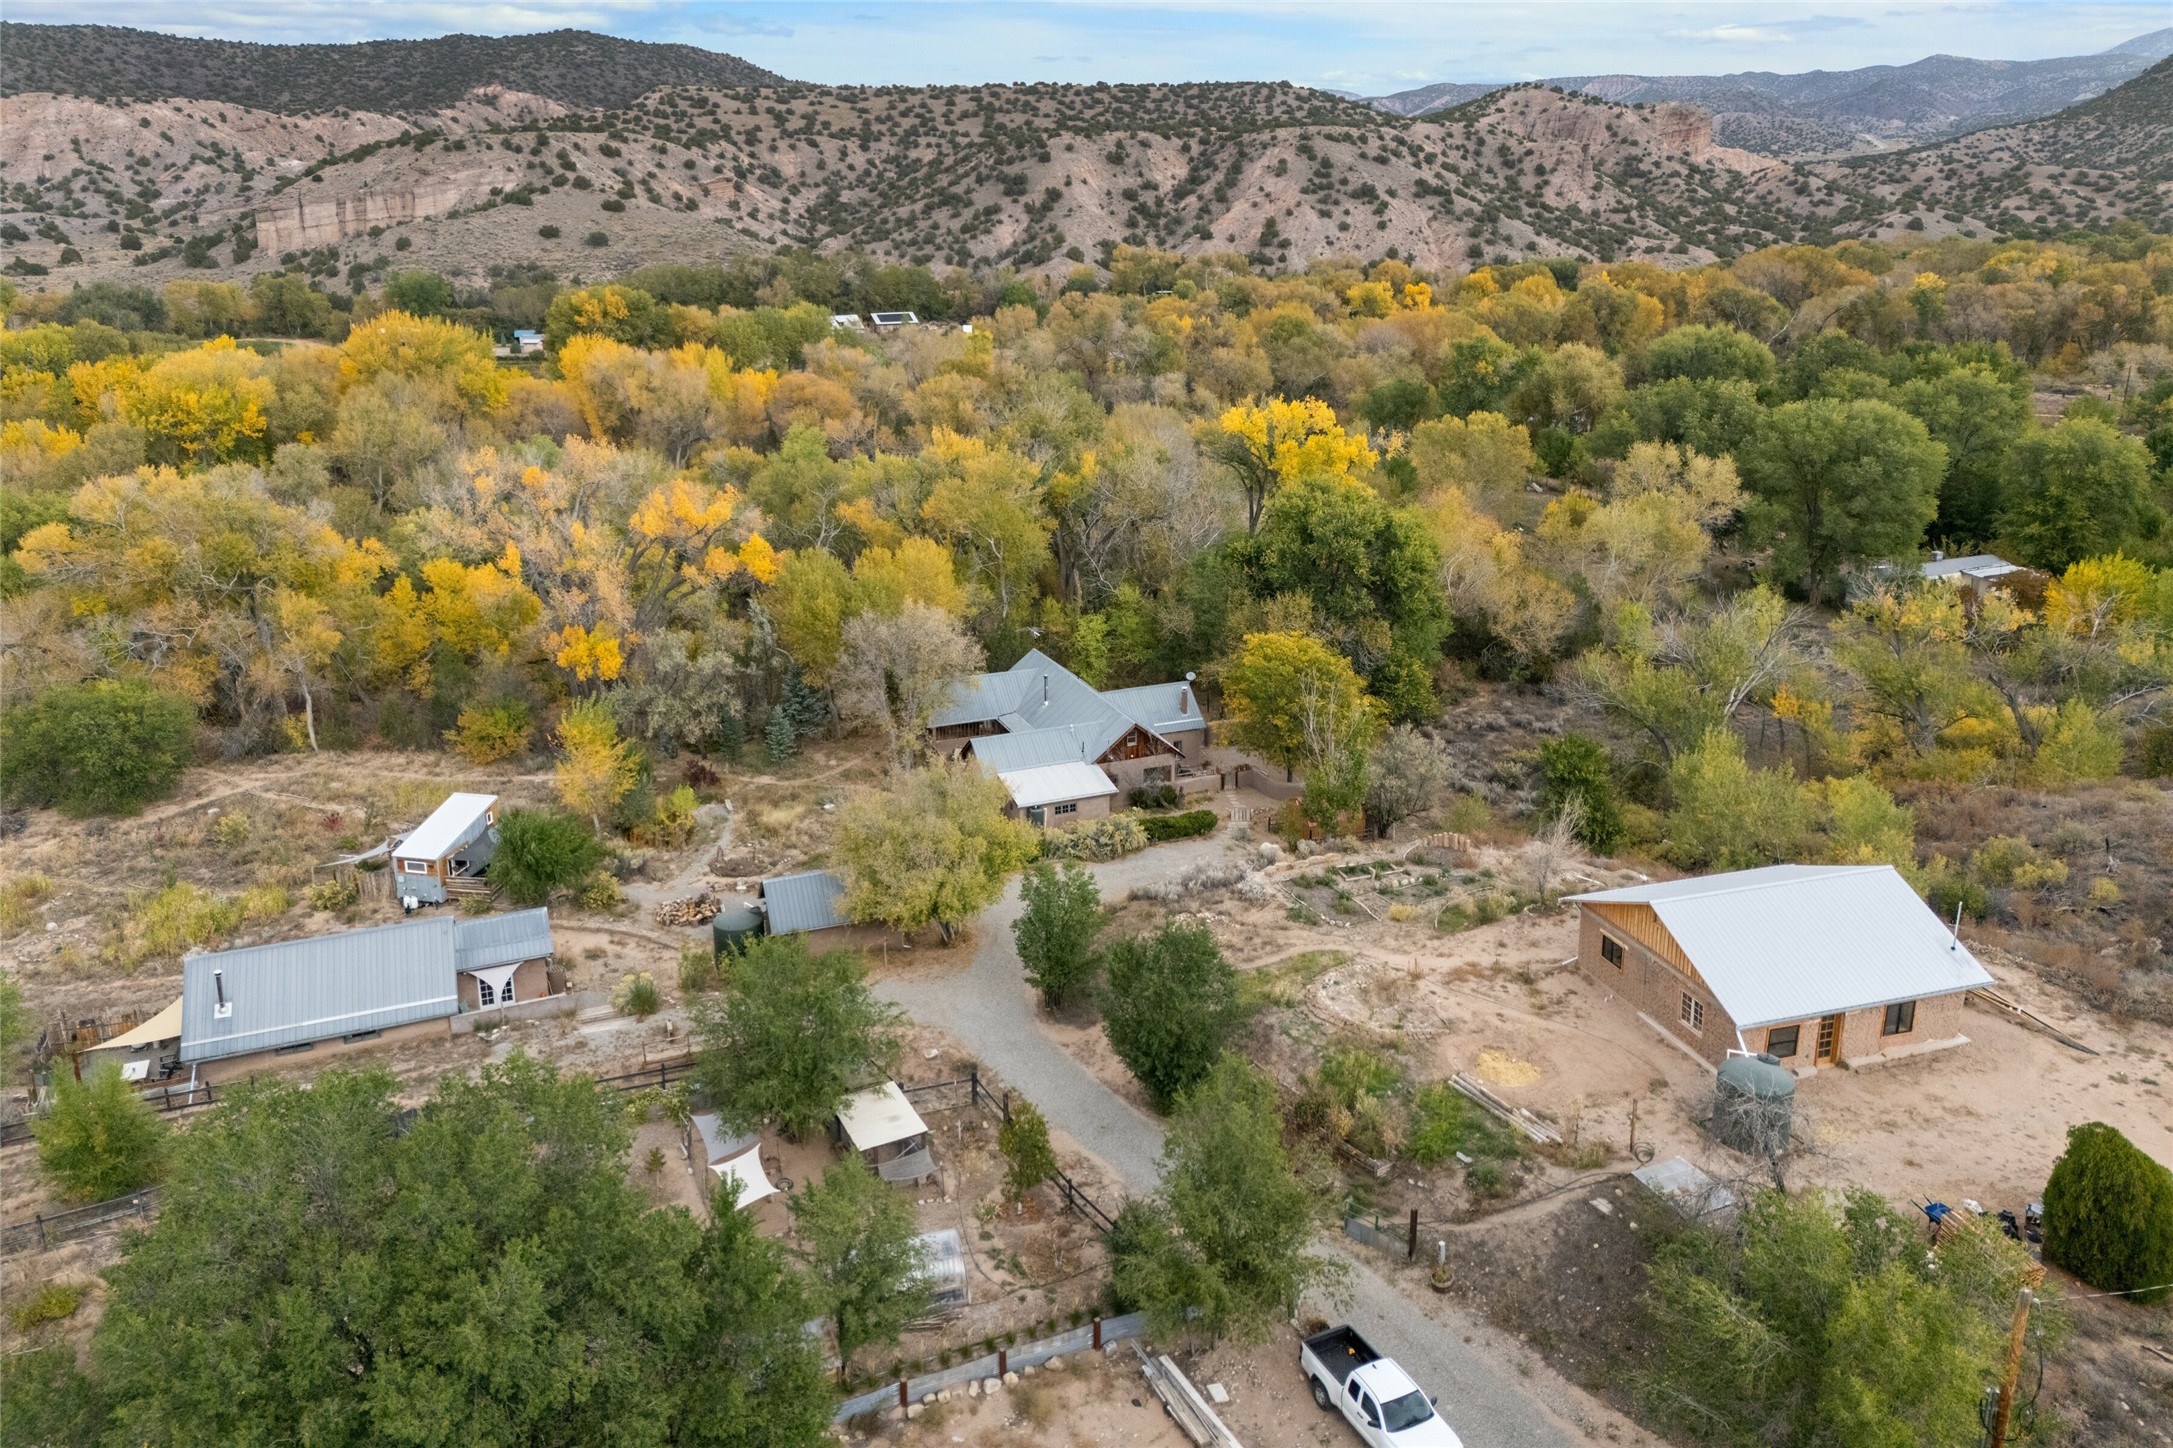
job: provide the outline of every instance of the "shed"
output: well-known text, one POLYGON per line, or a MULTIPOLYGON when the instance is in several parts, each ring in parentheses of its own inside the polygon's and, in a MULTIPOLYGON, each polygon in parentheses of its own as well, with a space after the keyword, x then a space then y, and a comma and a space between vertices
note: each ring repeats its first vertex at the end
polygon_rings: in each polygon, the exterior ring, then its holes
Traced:
POLYGON ((933 1160, 927 1137, 927 1127, 895 1081, 885 1081, 881 1085, 850 1095, 836 1117, 838 1135, 887 1181, 917 1181, 933 1173, 933 1160))
POLYGON ((817 870, 764 879, 759 889, 769 935, 784 935, 825 931, 851 925, 843 909, 845 883, 833 872, 817 870))
POLYGON ((962 1237, 957 1228, 944 1228, 920 1234, 916 1239, 922 1258, 921 1278, 932 1290, 934 1307, 941 1310, 967 1306, 970 1301, 969 1279, 962 1237))
POLYGON ((1730 1052, 1769 1053, 1794 1071, 1842 1062, 1859 1065, 1967 1042, 1960 1032, 1963 995, 1993 979, 1892 866, 1777 866, 1570 896, 1581 908, 1579 965, 1692 1053, 1718 1065, 1730 1052))
POLYGON ((457 792, 447 797, 422 823, 394 846, 392 853, 396 892, 401 896, 425 903, 443 903, 452 894, 478 891, 498 839, 495 795, 457 792))

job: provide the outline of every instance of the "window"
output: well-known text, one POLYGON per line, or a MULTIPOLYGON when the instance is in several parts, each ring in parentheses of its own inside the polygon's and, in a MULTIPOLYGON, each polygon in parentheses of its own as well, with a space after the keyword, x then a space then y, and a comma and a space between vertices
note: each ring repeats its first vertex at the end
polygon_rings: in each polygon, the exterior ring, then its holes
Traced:
POLYGON ((515 1003, 515 995, 514 978, 509 975, 499 993, 499 1004, 504 1005, 510 1005, 515 1003))
POLYGON ((1889 1036, 1910 1033, 1914 1028, 1915 1002, 1909 1001, 1886 1006, 1881 1034, 1889 1036))
POLYGON ((371 1029, 346 1034, 341 1038, 344 1043, 358 1043, 379 1038, 382 1034, 381 1030, 371 1029))
POLYGON ((308 1052, 313 1050, 315 1042, 298 1042, 278 1047, 275 1051, 275 1055, 283 1056, 308 1052))
POLYGON ((1792 1057, 1798 1052, 1800 1041, 1800 1024, 1769 1029, 1766 1047, 1767 1053, 1784 1060, 1792 1057))
POLYGON ((426 861, 403 859, 400 863, 401 873, 416 875, 427 875, 430 871, 430 863, 426 861))
POLYGON ((1600 945, 1600 953, 1603 960, 1619 969, 1623 967, 1625 958, 1622 943, 1603 934, 1600 945))
POLYGON ((478 991, 480 1005, 487 1007, 496 1004, 496 996, 491 983, 487 980, 478 975, 475 979, 478 991))
POLYGON ((1681 1000, 1680 1020, 1694 1031, 1702 1032, 1703 1017, 1705 1013, 1703 1003, 1687 993, 1683 993, 1681 1000))
POLYGON ((1058 803, 1052 807, 1051 813, 1058 815, 1075 814, 1079 805, 1075 802, 1058 803))

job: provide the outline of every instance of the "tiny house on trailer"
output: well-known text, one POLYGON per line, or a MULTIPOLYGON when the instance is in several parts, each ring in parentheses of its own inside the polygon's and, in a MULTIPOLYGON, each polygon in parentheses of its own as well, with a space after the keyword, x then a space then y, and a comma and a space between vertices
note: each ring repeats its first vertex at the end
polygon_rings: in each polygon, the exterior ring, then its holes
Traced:
POLYGON ((391 850, 396 894, 404 901, 410 899, 423 903, 444 903, 454 894, 481 893, 487 888, 482 880, 498 839, 495 795, 455 792, 391 850))

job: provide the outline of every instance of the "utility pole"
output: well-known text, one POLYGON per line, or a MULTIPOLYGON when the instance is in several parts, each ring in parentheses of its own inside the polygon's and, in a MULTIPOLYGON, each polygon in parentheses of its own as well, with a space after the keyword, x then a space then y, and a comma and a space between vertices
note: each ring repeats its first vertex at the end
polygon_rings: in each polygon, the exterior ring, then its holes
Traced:
POLYGON ((2005 1448, 2013 1403, 2025 1341, 2028 1318, 2033 1301, 2033 1289, 2043 1281, 2044 1269, 2037 1266, 2030 1274, 2026 1284, 2019 1290, 2011 1324, 2010 1336, 1987 1448, 2005 1448))

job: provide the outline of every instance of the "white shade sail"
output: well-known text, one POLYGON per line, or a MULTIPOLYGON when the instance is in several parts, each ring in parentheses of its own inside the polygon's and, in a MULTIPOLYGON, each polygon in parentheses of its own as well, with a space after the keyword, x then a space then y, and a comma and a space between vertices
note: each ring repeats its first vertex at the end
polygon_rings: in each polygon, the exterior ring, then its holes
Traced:
POLYGON ((479 990, 479 996, 485 1004, 505 1004, 506 993, 518 968, 519 963, 480 969, 470 972, 483 989, 479 990))
POLYGON ((730 1182, 736 1190, 735 1206, 742 1208, 777 1192, 778 1188, 768 1180, 756 1148, 728 1161, 713 1163, 709 1169, 723 1182, 730 1182))

